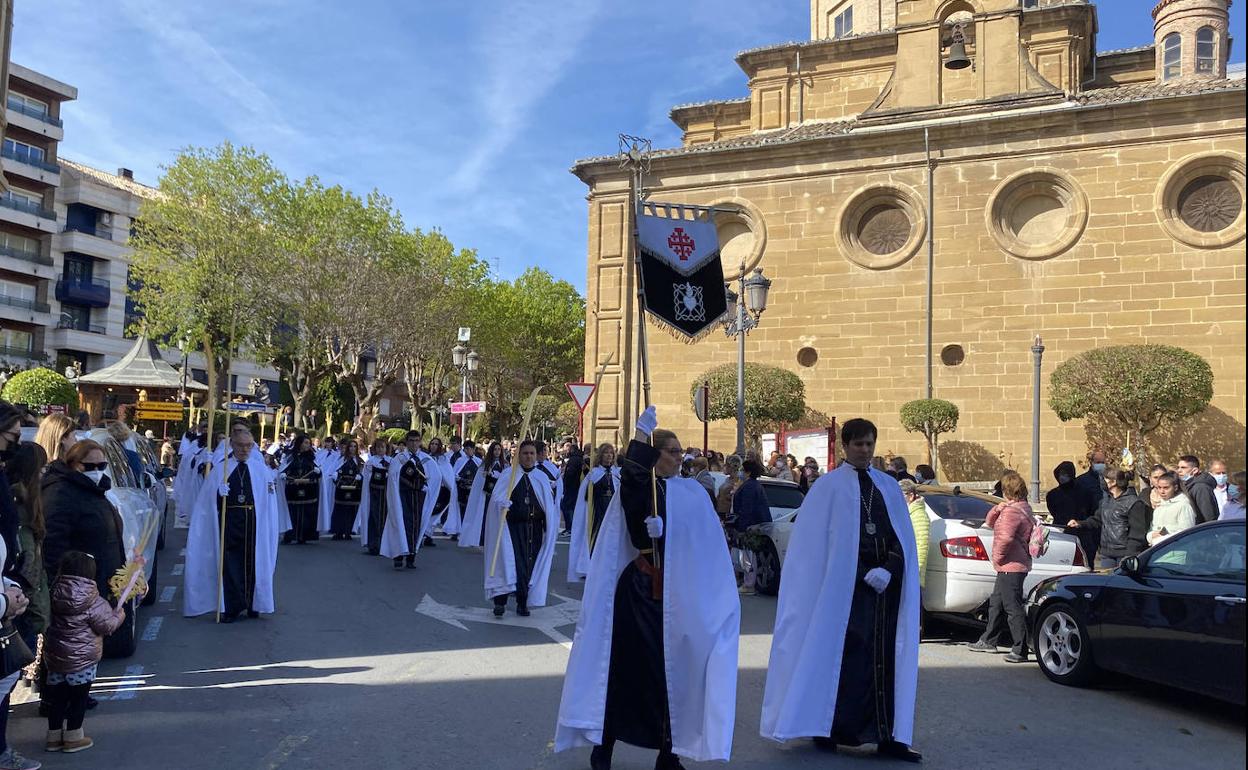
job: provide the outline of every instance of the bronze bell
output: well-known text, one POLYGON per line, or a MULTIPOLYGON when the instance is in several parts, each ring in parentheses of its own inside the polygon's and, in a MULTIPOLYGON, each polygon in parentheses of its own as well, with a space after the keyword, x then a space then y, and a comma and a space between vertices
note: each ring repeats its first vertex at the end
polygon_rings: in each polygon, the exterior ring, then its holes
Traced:
POLYGON ((960 41, 956 41, 950 45, 949 52, 944 64, 945 68, 953 70, 961 70, 971 65, 971 61, 967 55, 964 42, 960 41))

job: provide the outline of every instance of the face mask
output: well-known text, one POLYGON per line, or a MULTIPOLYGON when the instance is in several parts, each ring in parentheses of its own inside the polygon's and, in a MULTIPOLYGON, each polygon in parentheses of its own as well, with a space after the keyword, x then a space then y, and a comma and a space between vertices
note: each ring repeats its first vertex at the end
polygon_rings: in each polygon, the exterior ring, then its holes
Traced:
POLYGON ((1190 472, 1186 472, 1180 471, 1179 476, 1181 480, 1186 481, 1190 480, 1193 474, 1190 472))
POLYGON ((1227 488, 1228 499, 1240 500, 1240 492, 1239 487, 1233 484, 1229 484, 1227 488))
POLYGON ((1100 474, 1104 472, 1107 467, 1105 463, 1093 463, 1092 468, 1096 473, 1100 474))
POLYGON ((1070 483, 1073 479, 1068 475, 1062 475, 1058 477, 1058 481, 1059 485, 1064 485, 1070 483))
POLYGON ((93 470, 91 471, 84 471, 84 474, 91 480, 93 484, 100 485, 101 481, 105 476, 104 470, 93 470))
POLYGON ((1215 481, 1218 486, 1226 486, 1228 476, 1224 473, 1220 473, 1218 474, 1212 474, 1215 481))

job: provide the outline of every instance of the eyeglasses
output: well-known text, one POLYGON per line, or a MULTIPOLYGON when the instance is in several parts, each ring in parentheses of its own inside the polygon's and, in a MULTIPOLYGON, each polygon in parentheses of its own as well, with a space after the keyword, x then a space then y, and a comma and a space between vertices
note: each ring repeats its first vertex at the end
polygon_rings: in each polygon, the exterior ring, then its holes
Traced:
POLYGON ((84 471, 102 471, 107 470, 108 462, 90 463, 82 463, 84 471))

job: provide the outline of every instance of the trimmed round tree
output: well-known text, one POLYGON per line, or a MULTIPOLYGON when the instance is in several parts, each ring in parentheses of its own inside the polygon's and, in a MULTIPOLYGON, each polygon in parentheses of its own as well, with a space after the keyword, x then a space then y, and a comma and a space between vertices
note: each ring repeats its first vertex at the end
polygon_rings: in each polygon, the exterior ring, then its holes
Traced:
POLYGON ((15 404, 23 404, 30 407, 62 406, 69 410, 76 409, 79 403, 78 392, 72 383, 62 375, 50 369, 44 368, 35 368, 19 372, 11 376, 0 393, 0 398, 15 404))
POLYGON ((959 418, 959 408, 951 402, 940 399, 919 399, 905 403, 900 410, 900 417, 903 428, 908 432, 919 432, 926 438, 927 464, 937 470, 938 452, 937 444, 939 435, 955 431, 959 418))
MULTIPOLYGON (((745 367, 745 430, 747 442, 757 447, 761 434, 774 431, 785 425, 801 421, 806 412, 804 383, 796 373, 774 366, 747 363, 745 367)), ((710 383, 709 421, 736 419, 737 364, 729 363, 708 370, 694 379, 690 393, 690 406, 692 410, 698 387, 705 381, 710 383)))
POLYGON ((1213 375, 1211 367, 1203 358, 1185 349, 1168 345, 1146 344, 1101 347, 1075 355, 1057 367, 1051 376, 1049 404, 1061 421, 1094 417, 1114 422, 1130 430, 1139 441, 1141 451, 1135 454, 1137 474, 1148 464, 1148 436, 1167 420, 1182 419, 1199 413, 1209 405, 1213 394, 1213 375))
POLYGON ((560 436, 569 435, 576 435, 578 424, 579 410, 575 402, 569 400, 559 404, 555 411, 554 418, 556 431, 560 436))

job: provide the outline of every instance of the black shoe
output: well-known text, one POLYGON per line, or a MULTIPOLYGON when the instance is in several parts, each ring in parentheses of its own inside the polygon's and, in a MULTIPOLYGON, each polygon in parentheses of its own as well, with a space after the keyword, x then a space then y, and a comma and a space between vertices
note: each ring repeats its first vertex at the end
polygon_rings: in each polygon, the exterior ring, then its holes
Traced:
POLYGON ((833 753, 837 752, 838 745, 837 742, 830 737, 822 736, 814 736, 812 740, 817 749, 833 753))
POLYGON ((590 766, 591 770, 610 770, 613 750, 613 744, 609 745, 598 745, 593 747, 590 758, 590 766))
POLYGON ((912 763, 922 763, 922 755, 905 744, 893 741, 882 743, 877 745, 877 755, 912 763))
POLYGON ((223 614, 220 618, 219 622, 222 624, 229 624, 235 622, 236 616, 233 615, 223 614))
POLYGON ((505 612, 505 605, 500 605, 496 604, 493 609, 493 613, 495 617, 502 617, 505 612))
POLYGON ((413 559, 409 559, 405 561, 405 567, 408 569, 417 569, 413 559))
POLYGON ((397 558, 393 560, 393 568, 396 570, 402 570, 404 565, 402 558, 397 558))
POLYGON ((249 619, 255 619, 259 618, 260 614, 258 611, 252 610, 248 610, 246 614, 249 619))
POLYGON ((429 536, 427 534, 422 542, 422 546, 429 547, 436 547, 436 542, 429 536))
POLYGON ((376 556, 380 555, 379 553, 379 549, 369 548, 366 552, 367 555, 372 556, 376 556))
POLYGON ((527 617, 531 615, 531 614, 527 606, 518 606, 516 612, 517 615, 523 617, 527 617))
POLYGON ((458 542, 459 537, 458 534, 452 534, 449 539, 453 542, 458 542))
POLYGON ((86 709, 89 710, 94 709, 99 705, 99 701, 92 697, 88 695, 86 703, 86 709))
POLYGON ((654 766, 655 770, 684 770, 684 766, 681 763, 678 756, 669 751, 661 751, 658 755, 654 766))

